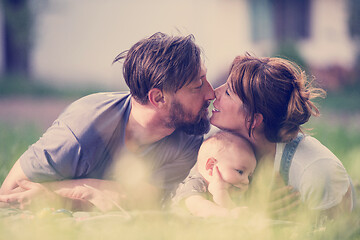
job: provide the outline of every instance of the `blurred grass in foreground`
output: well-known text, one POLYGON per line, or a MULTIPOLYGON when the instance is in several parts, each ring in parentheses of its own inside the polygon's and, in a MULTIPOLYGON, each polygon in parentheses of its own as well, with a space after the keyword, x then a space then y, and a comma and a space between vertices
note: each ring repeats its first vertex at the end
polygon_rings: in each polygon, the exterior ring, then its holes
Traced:
MULTIPOLYGON (((128 218, 118 211, 105 214, 97 213, 87 213, 77 212, 71 217, 61 215, 55 215, 50 213, 23 211, 3 212, 0 208, 0 239, 35 239, 39 240, 48 239, 120 239, 208 239, 267 239, 271 240, 304 239, 360 239, 360 213, 358 204, 357 210, 348 217, 344 217, 337 221, 316 227, 305 222, 299 223, 294 223, 278 221, 273 221, 258 215, 241 217, 237 219, 214 218, 204 219, 164 212, 131 212, 132 218, 128 218)), ((334 127, 324 124, 314 125, 314 135, 332 150, 343 162, 357 186, 360 179, 360 133, 341 127, 334 127)), ((0 161, 1 165, 0 180, 4 179, 16 159, 26 150, 28 146, 36 141, 42 133, 33 124, 25 124, 21 126, 14 126, 0 122, 0 161)))
MULTIPOLYGON (((60 214, 54 215, 46 210, 38 212, 11 210, 0 210, 0 239, 35 239, 39 240, 52 239, 131 239, 152 239, 156 240, 163 239, 244 239, 287 240, 320 239, 332 240, 338 239, 351 240, 360 239, 360 211, 359 207, 360 159, 360 128, 354 129, 344 125, 332 125, 326 118, 319 121, 311 121, 306 127, 313 128, 312 134, 338 156, 347 169, 358 189, 357 202, 357 209, 348 217, 344 217, 335 222, 331 221, 326 224, 315 227, 308 223, 294 223, 269 220, 259 215, 249 216, 241 216, 238 220, 215 218, 204 219, 164 212, 131 212, 131 219, 118 212, 104 214, 92 212, 77 212, 71 217, 60 214)), ((18 157, 33 143, 39 138, 42 133, 34 123, 26 123, 14 126, 9 123, 0 122, 0 181, 2 182, 18 157)), ((360 112, 360 97, 356 90, 351 88, 341 92, 329 94, 326 100, 321 101, 321 110, 350 114, 354 112, 360 112)), ((21 94, 22 89, 29 94, 40 96, 54 96, 52 90, 43 89, 38 86, 25 91, 26 87, 14 86, 13 90, 8 89, 3 93, 0 81, 0 96, 21 94)), ((59 93, 59 97, 68 96, 69 93, 59 93)))

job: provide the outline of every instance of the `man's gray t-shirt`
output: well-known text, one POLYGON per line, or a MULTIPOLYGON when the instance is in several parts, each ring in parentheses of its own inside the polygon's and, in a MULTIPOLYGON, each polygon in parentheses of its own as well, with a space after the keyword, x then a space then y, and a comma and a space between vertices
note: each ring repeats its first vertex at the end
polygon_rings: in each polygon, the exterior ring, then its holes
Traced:
MULTIPOLYGON (((114 156, 124 150, 125 127, 128 120, 131 108, 131 97, 129 93, 112 92, 94 94, 81 98, 70 105, 35 144, 31 145, 27 151, 20 158, 20 164, 25 174, 30 180, 35 182, 56 181, 68 179, 90 178, 109 179, 110 177, 106 175, 114 162, 114 156)), ((196 161, 198 150, 203 140, 203 136, 188 135, 177 129, 170 135, 142 149, 137 155, 141 157, 145 156, 151 171, 153 184, 160 188, 164 189, 166 195, 173 191, 181 181, 185 178, 196 161)))

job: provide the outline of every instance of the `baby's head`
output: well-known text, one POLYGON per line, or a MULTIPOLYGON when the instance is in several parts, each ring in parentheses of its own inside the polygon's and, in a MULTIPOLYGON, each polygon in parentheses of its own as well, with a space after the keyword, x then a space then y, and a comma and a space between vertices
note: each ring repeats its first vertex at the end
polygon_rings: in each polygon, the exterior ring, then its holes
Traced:
POLYGON ((251 144, 246 139, 224 131, 219 131, 204 141, 200 148, 197 162, 198 170, 203 177, 209 182, 209 181, 215 170, 215 166, 218 166, 219 171, 224 181, 243 191, 247 189, 249 184, 249 179, 252 175, 256 166, 256 159, 251 144))

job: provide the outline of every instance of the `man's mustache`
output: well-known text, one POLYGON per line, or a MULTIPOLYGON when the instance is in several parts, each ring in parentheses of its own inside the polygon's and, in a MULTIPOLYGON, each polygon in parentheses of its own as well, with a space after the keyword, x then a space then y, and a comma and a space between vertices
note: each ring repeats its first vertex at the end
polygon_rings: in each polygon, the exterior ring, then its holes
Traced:
POLYGON ((206 101, 203 106, 203 109, 207 109, 210 105, 210 101, 206 101))

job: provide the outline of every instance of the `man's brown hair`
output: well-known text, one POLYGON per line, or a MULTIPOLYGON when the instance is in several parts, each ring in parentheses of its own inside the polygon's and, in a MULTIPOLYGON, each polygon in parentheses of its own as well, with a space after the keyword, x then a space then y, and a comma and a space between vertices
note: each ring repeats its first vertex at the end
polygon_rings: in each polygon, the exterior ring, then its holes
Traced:
POLYGON ((193 35, 183 36, 171 36, 158 32, 151 36, 141 40, 134 45, 128 50, 121 53, 114 59, 113 64, 124 58, 123 72, 124 78, 128 86, 133 97, 142 104, 146 104, 148 100, 148 93, 150 89, 157 88, 164 91, 175 92, 193 80, 199 75, 201 66, 201 49, 195 44, 193 35))

